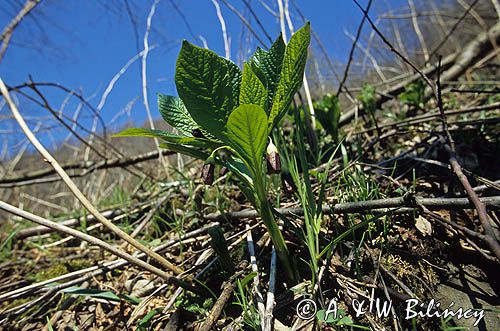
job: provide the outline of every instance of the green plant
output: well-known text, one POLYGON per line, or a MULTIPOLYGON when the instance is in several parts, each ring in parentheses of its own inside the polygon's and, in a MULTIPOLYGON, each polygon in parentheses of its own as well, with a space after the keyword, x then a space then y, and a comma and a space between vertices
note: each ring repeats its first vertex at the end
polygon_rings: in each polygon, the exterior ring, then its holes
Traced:
POLYGON ((327 133, 331 135, 335 143, 338 143, 339 139, 339 123, 341 112, 338 97, 330 94, 326 94, 321 100, 314 103, 314 108, 316 111, 316 117, 320 123, 327 133))
POLYGON ((237 290, 235 293, 235 297, 237 301, 233 303, 241 307, 243 311, 243 321, 246 326, 253 330, 260 330, 261 321, 259 315, 258 310, 253 299, 251 292, 248 288, 249 282, 253 280, 257 274, 253 272, 241 279, 236 279, 237 290))
POLYGON ((374 114, 376 109, 376 101, 375 88, 371 85, 367 83, 364 83, 362 89, 361 93, 358 97, 358 98, 362 103, 364 110, 369 114, 374 114))
POLYGON ((405 86, 405 91, 398 96, 399 100, 408 105, 416 108, 420 109, 424 108, 425 98, 425 91, 426 85, 423 80, 418 80, 417 82, 411 83, 405 86))
POLYGON ((446 318, 441 317, 440 320, 440 329, 443 331, 461 330, 465 330, 469 329, 467 327, 459 326, 454 326, 454 322, 452 316, 450 316, 446 318))
POLYGON ((322 224, 324 217, 322 208, 325 198, 325 188, 328 174, 337 150, 334 150, 326 164, 324 172, 317 174, 320 190, 316 199, 313 193, 313 188, 309 176, 309 166, 306 159, 306 148, 304 142, 304 128, 297 108, 295 111, 295 118, 296 124, 294 132, 295 138, 295 144, 292 151, 284 150, 284 159, 285 167, 290 171, 290 175, 296 188, 296 192, 304 212, 304 226, 305 230, 302 234, 303 240, 308 249, 310 257, 310 268, 312 272, 312 283, 314 287, 319 272, 320 252, 320 235, 322 224), (299 164, 302 171, 302 177, 299 171, 299 164), (296 156, 295 151, 298 156, 298 162, 296 156))
POLYGON ((377 127, 377 131, 379 131, 377 122, 375 116, 375 114, 377 107, 375 88, 372 85, 365 83, 362 88, 361 94, 357 98, 362 102, 363 108, 370 118, 373 124, 377 127))
POLYGON ((264 154, 269 141, 269 135, 286 113, 294 95, 301 86, 307 57, 307 51, 310 40, 310 25, 308 23, 293 35, 286 46, 280 35, 268 51, 258 48, 254 55, 244 64, 243 72, 232 62, 221 57, 209 50, 197 47, 184 40, 177 62, 175 80, 179 97, 160 95, 158 100, 160 112, 164 120, 183 134, 179 135, 159 130, 137 129, 127 129, 116 136, 138 136, 155 137, 164 140, 162 147, 206 161, 202 172, 204 181, 210 184, 213 180, 214 165, 218 164, 228 168, 236 175, 241 190, 258 211, 271 237, 281 264, 290 282, 295 283, 297 279, 288 250, 275 218, 272 206, 268 199, 268 184, 264 154))

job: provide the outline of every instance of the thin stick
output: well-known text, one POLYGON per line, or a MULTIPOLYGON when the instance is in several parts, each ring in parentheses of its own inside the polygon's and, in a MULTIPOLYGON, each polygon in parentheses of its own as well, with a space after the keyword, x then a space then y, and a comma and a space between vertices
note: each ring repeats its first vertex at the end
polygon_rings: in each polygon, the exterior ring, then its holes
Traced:
POLYGON ((265 318, 262 322, 262 331, 269 331, 273 330, 272 325, 273 315, 273 311, 275 304, 275 297, 276 271, 276 266, 277 262, 276 251, 273 244, 272 249, 270 268, 269 288, 268 288, 266 301, 265 318))
POLYGON ((287 37, 285 23, 285 18, 284 9, 283 5, 282 0, 277 0, 278 7, 279 11, 279 18, 280 28, 284 42, 287 43, 287 37))
MULTIPOLYGON (((113 89, 116 83, 120 78, 128 69, 134 62, 143 56, 146 51, 145 49, 128 60, 126 64, 113 76, 105 90, 102 95, 98 105, 97 104, 96 112, 101 113, 102 109, 103 109, 106 102, 108 96, 113 89)), ((92 134, 90 135, 88 144, 92 146, 94 136, 97 129, 98 117, 94 117, 94 121, 93 121, 91 130, 92 134)), ((88 159, 89 148, 86 148, 84 160, 88 159)), ((151 50, 155 48, 155 44, 148 49, 151 50)))
MULTIPOLYGON (((28 292, 34 291, 48 285, 56 282, 60 283, 69 279, 72 279, 86 273, 86 275, 82 277, 94 277, 108 270, 111 270, 122 267, 128 264, 128 261, 124 259, 117 259, 111 261, 105 262, 100 265, 90 267, 69 273, 36 283, 28 285, 0 295, 0 301, 3 301, 7 299, 16 299, 28 292)), ((187 233, 181 237, 174 238, 154 248, 154 252, 160 252, 174 245, 194 237, 204 234, 209 228, 220 225, 219 223, 215 222, 187 233)), ((133 255, 138 258, 143 258, 147 255, 137 252, 133 255)))
MULTIPOLYGON (((374 56, 370 53, 369 49, 365 47, 358 41, 356 41, 356 44, 363 53, 365 53, 366 58, 370 59, 371 62, 375 70, 382 81, 383 85, 387 80, 380 66, 374 56)), ((345 31, 345 33, 351 40, 355 41, 355 37, 350 34, 349 32, 345 31)))
POLYGON ((486 208, 484 204, 473 189, 470 183, 467 178, 464 174, 461 167, 456 158, 456 153, 449 145, 445 144, 444 146, 449 155, 449 161, 451 165, 453 170, 467 193, 470 199, 474 205, 478 213, 478 216, 486 236, 485 240, 496 257, 500 262, 500 246, 496 238, 495 233, 493 229, 489 219, 487 215, 486 208))
MULTIPOLYGON (((459 163, 456 157, 456 152, 454 142, 448 128, 445 114, 441 96, 440 71, 438 67, 437 85, 437 100, 438 106, 441 116, 443 129, 446 133, 447 141, 444 145, 445 150, 449 153, 449 161, 453 171, 454 172, 464 188, 471 201, 474 205, 478 213, 478 216, 486 236, 485 240, 488 245, 498 260, 500 261, 500 246, 487 214, 485 205, 481 201, 469 182, 467 177, 465 176, 459 163)), ((439 63, 442 62, 440 58, 439 63)))
POLYGON ((418 23, 416 12, 415 4, 414 4, 413 0, 408 0, 408 4, 411 11, 412 19, 412 23, 416 34, 423 52, 425 62, 429 61, 429 56, 428 49, 418 23))
POLYGON ((131 237, 101 214, 85 196, 62 168, 56 160, 45 148, 38 140, 31 131, 16 106, 12 100, 2 79, 0 77, 0 89, 16 120, 27 137, 37 150, 44 158, 44 160, 52 166, 75 196, 90 213, 96 217, 96 219, 108 228, 119 237, 157 261, 165 267, 177 274, 182 273, 182 270, 168 261, 166 259, 131 237))
POLYGON ((257 273, 253 280, 253 286, 257 303, 258 313, 262 322, 265 318, 265 308, 262 294, 260 290, 259 282, 260 276, 259 278, 257 262, 255 255, 255 248, 252 235, 251 229, 249 224, 246 224, 247 236, 247 242, 252 272, 257 273))
POLYGON ((216 323, 229 299, 230 299, 236 287, 236 283, 231 279, 223 284, 223 290, 206 319, 202 326, 199 329, 199 331, 208 331, 213 330, 216 323))
MULTIPOLYGON (((261 21, 254 11, 250 4, 249 5, 248 0, 242 0, 245 5, 248 9, 263 32, 270 43, 274 42, 273 41, 271 37, 266 30, 263 25, 261 21)), ((261 42, 264 46, 265 44, 261 42)))
MULTIPOLYGON (((225 6, 229 8, 234 14, 238 16, 238 17, 259 42, 262 46, 266 46, 266 44, 259 36, 245 17, 233 6, 226 0, 221 0, 225 6)), ((269 42, 272 42, 271 38, 269 42)))
MULTIPOLYGON (((358 27, 355 38, 352 44, 349 55, 347 65, 346 65, 342 79, 339 84, 339 86, 337 90, 336 95, 338 97, 342 89, 345 82, 346 82, 351 64, 353 59, 354 52, 366 19, 366 15, 364 15, 358 27)), ((368 13, 372 3, 372 0, 370 0, 367 5, 366 10, 367 14, 368 13)))
MULTIPOLYGON (((354 202, 340 203, 329 206, 323 206, 323 213, 329 215, 333 214, 356 213, 379 211, 387 211, 388 208, 398 208, 399 211, 409 212, 415 210, 416 206, 412 201, 408 201, 404 196, 399 198, 391 198, 354 202)), ((421 204, 433 210, 446 209, 453 210, 469 208, 473 205, 468 198, 428 198, 414 197, 417 204, 421 204)), ((242 211, 222 213, 214 213, 204 216, 205 219, 216 221, 228 219, 255 218, 259 215, 257 211, 252 209, 247 209, 242 211)), ((303 208, 279 208, 275 210, 285 216, 303 216, 303 208)), ((491 197, 483 197, 479 200, 488 206, 500 207, 500 196, 495 196, 491 197)))
POLYGON ((435 55, 452 35, 456 29, 461 23, 463 20, 468 14, 471 9, 476 5, 479 0, 475 0, 467 9, 463 14, 457 21, 453 26, 448 33, 434 49, 431 53, 425 64, 429 62, 433 55, 435 55))
MULTIPOLYGON (((314 140, 312 143, 313 146, 317 146, 317 139, 315 134, 316 124, 315 115, 315 111, 310 91, 306 72, 304 72, 303 81, 303 85, 306 97, 307 104, 309 109, 310 117, 311 131, 311 135, 314 140)), ((293 24, 290 17, 289 11, 288 0, 285 0, 285 6, 284 11, 290 33, 293 34, 294 30, 293 24)))
MULTIPOLYGON (((153 120, 149 105, 148 97, 147 80, 147 58, 150 49, 148 40, 149 38, 149 34, 151 29, 152 19, 155 13, 158 4, 160 0, 155 0, 151 7, 150 11, 147 18, 146 30, 143 41, 144 47, 142 54, 142 68, 141 72, 142 80, 142 86, 143 100, 147 115, 150 127, 153 131, 155 128, 154 122, 153 120)), ((159 153, 159 160, 165 169, 166 170, 168 166, 168 161, 161 154, 161 149, 159 145, 159 140, 155 137, 154 139, 156 147, 159 153)), ((165 171, 168 179, 168 175, 169 177, 168 171, 165 171)))
POLYGON ((221 11, 220 6, 217 0, 212 0, 212 2, 216 10, 217 16, 220 23, 223 37, 224 44, 225 54, 226 59, 230 60, 230 41, 227 34, 226 25, 221 11))
MULTIPOLYGON (((164 150, 159 151, 154 151, 127 158, 119 157, 112 159, 107 159, 99 161, 92 161, 77 163, 71 163, 61 164, 61 167, 65 170, 83 169, 83 172, 68 175, 71 177, 84 177, 98 170, 127 167, 143 162, 155 159, 157 159, 160 153, 165 156, 174 154, 174 152, 164 150)), ((47 183, 62 180, 59 176, 44 178, 46 176, 58 173, 52 168, 48 168, 27 172, 18 176, 6 177, 0 179, 0 188, 7 188, 45 183, 47 183)))
POLYGON ((418 73, 435 93, 434 85, 426 75, 408 59, 403 55, 396 49, 394 47, 380 31, 369 16, 366 10, 364 10, 357 0, 353 0, 363 13, 369 22, 373 29, 382 40, 390 49, 393 52, 398 56, 406 63, 411 66, 413 70, 418 73))
POLYGON ((41 0, 27 0, 20 12, 16 16, 5 28, 0 36, 0 40, 2 40, 2 46, 0 50, 0 63, 6 51, 11 38, 13 33, 15 29, 25 16, 27 16, 36 6, 41 0))

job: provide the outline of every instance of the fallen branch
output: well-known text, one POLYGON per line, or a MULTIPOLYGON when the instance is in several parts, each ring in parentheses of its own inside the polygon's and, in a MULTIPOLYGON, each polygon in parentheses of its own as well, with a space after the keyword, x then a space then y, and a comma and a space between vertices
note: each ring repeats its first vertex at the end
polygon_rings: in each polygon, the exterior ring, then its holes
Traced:
MULTIPOLYGON (((97 170, 107 169, 121 167, 127 167, 139 163, 159 158, 159 151, 154 151, 132 157, 126 158, 116 158, 98 161, 89 161, 78 163, 69 163, 61 165, 61 168, 65 170, 73 170, 82 169, 83 171, 77 174, 67 174, 71 177, 82 177, 88 175, 97 170)), ((54 168, 49 168, 22 173, 17 176, 0 178, 0 188, 8 188, 29 185, 52 182, 61 180, 61 177, 57 176, 46 178, 43 177, 57 173, 54 168)), ((173 152, 165 150, 161 150, 162 155, 166 156, 174 154, 173 152)))
MULTIPOLYGON (((459 210, 474 207, 469 198, 427 198, 415 197, 415 203, 403 197, 399 198, 392 198, 372 200, 355 202, 339 203, 332 206, 323 206, 323 214, 327 215, 348 213, 379 212, 385 209, 393 209, 397 208, 406 212, 416 210, 418 205, 421 204, 432 210, 446 209, 451 210, 459 210)), ((222 213, 213 213, 205 216, 206 220, 218 221, 226 219, 257 218, 259 214, 255 209, 247 209, 242 211, 222 213)), ((277 211, 285 216, 303 216, 304 213, 302 208, 278 208, 277 211)), ((500 208, 500 196, 495 196, 491 197, 483 197, 479 200, 486 205, 500 208)))
MULTIPOLYGON (((441 117, 441 114, 438 112, 432 112, 438 109, 431 109, 427 113, 409 118, 391 123, 381 125, 377 125, 379 129, 391 128, 395 127, 400 128, 412 125, 420 124, 441 117)), ((500 102, 496 102, 488 105, 483 105, 474 107, 470 107, 461 109, 448 110, 444 112, 446 116, 453 115, 459 115, 476 112, 487 111, 492 111, 500 109, 500 102)), ((374 126, 357 132, 354 134, 360 134, 372 131, 377 128, 374 126)))
POLYGON ((493 46, 491 43, 492 39, 498 43, 500 42, 500 22, 498 22, 487 31, 482 32, 475 38, 467 44, 459 54, 452 66, 441 74, 441 81, 451 81, 455 80, 465 72, 469 67, 472 64, 490 51, 493 46))
MULTIPOLYGON (((480 199, 462 170, 462 168, 458 161, 454 142, 449 130, 443 105, 441 91, 442 91, 440 82, 441 76, 440 71, 438 68, 437 81, 437 103, 441 116, 443 130, 446 134, 446 143, 444 138, 440 138, 444 143, 444 148, 449 156, 449 162, 454 172, 464 188, 470 200, 477 211, 479 220, 483 228, 485 235, 485 241, 496 257, 500 262, 500 246, 487 214, 485 204, 480 199)), ((500 23, 497 23, 499 35, 497 36, 500 37, 500 23)), ((441 64, 441 58, 438 63, 441 64)))
MULTIPOLYGON (((394 97, 400 94, 405 91, 406 86, 417 81, 421 78, 421 74, 416 73, 409 76, 409 77, 402 81, 376 95, 376 106, 379 107, 384 103, 390 100, 394 97)), ((352 108, 341 115, 339 122, 339 125, 344 125, 350 122, 354 118, 357 111, 362 113, 363 109, 362 105, 357 105, 352 108)), ((442 63, 442 67, 447 67, 452 66, 459 53, 455 53, 449 55, 443 59, 442 63)), ((427 76, 432 76, 437 70, 437 64, 422 69, 422 73, 427 76)))
POLYGON ((199 331, 208 331, 213 330, 214 325, 215 325, 217 320, 220 316, 225 306, 232 295, 236 287, 235 281, 228 281, 224 283, 223 291, 215 303, 204 323, 200 328, 199 331))
MULTIPOLYGON (((154 202, 150 202, 144 203, 132 208, 133 207, 127 207, 123 208, 106 210, 101 212, 104 217, 111 219, 115 222, 124 217, 134 215, 138 213, 145 212, 150 209, 154 202)), ((14 239, 19 240, 38 235, 48 234, 53 230, 44 226, 35 226, 29 228, 23 229, 19 231, 15 234, 14 239)), ((59 221, 57 223, 62 225, 75 228, 85 222, 88 226, 96 222, 96 219, 94 215, 90 215, 59 221)))
POLYGON ((484 202, 480 200, 467 178, 464 174, 461 167, 456 158, 455 151, 451 149, 449 145, 445 144, 445 148, 449 154, 449 161, 451 165, 454 172, 464 188, 478 213, 478 217, 483 228, 485 235, 485 241, 496 257, 500 262, 500 245, 496 237, 490 221, 487 214, 486 209, 484 202))
POLYGON ((264 313, 265 320, 261 321, 262 325, 262 331, 271 331, 272 329, 273 316, 273 312, 275 305, 275 294, 276 278, 277 262, 276 255, 276 251, 274 246, 272 246, 271 259, 270 266, 269 287, 267 293, 266 300, 265 315, 264 313))
POLYGON ((169 283, 185 288, 195 293, 201 293, 198 289, 191 285, 175 277, 169 275, 163 271, 142 260, 119 249, 99 239, 71 228, 59 224, 22 210, 0 200, 0 209, 36 223, 54 229, 55 231, 69 235, 97 246, 115 255, 140 268, 148 271, 160 277, 169 283))

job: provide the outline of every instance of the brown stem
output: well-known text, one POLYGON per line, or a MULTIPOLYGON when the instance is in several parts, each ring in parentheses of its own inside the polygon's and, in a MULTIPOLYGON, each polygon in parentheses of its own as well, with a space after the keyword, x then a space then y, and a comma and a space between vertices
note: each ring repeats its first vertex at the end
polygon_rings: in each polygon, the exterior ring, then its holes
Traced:
POLYGON ((500 261, 500 245, 497 240, 489 219, 487 214, 485 205, 481 201, 469 182, 467 178, 464 174, 461 167, 456 158, 456 154, 447 143, 444 146, 450 156, 449 161, 455 174, 468 194, 470 200, 474 205, 478 213, 478 216, 486 236, 485 240, 488 245, 499 261, 500 261))

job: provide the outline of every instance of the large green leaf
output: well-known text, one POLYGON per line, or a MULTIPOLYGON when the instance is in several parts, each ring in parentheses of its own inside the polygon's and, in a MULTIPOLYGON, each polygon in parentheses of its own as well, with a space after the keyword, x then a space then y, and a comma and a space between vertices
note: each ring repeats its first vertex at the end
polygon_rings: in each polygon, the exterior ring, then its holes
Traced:
POLYGON ((198 126, 192 118, 186 108, 182 100, 178 97, 174 96, 165 95, 158 93, 158 107, 161 115, 164 120, 173 127, 186 134, 191 136, 194 129, 198 128, 198 126))
MULTIPOLYGON (((267 124, 267 116, 264 110, 259 105, 241 105, 233 111, 228 120, 227 125, 227 135, 230 145, 239 155, 249 168, 251 172, 255 173, 261 171, 262 158, 267 142, 268 133, 267 124)), ((257 175, 262 177, 262 174, 257 175)))
POLYGON ((222 140, 225 140, 225 129, 227 120, 232 110, 238 106, 239 88, 241 81, 241 71, 234 63, 219 56, 215 53, 209 50, 201 48, 184 41, 177 61, 176 68, 175 79, 178 92, 186 107, 191 116, 198 125, 206 130, 215 137, 222 140))
POLYGON ((304 71, 307 58, 307 51, 310 40, 310 23, 308 23, 296 32, 291 38, 286 47, 279 81, 276 92, 274 96, 271 110, 269 116, 269 124, 270 128, 277 124, 283 116, 290 104, 294 95, 298 90, 302 84, 304 71))
POLYGON ((220 143, 202 138, 183 136, 177 135, 166 131, 160 130, 155 130, 143 128, 128 128, 117 134, 113 135, 113 137, 141 137, 158 138, 168 142, 179 144, 208 148, 209 147, 215 147, 220 146, 220 143))
POLYGON ((258 47, 256 51, 248 61, 252 69, 259 78, 268 91, 268 104, 271 104, 279 79, 282 67, 283 60, 285 52, 285 44, 281 35, 280 35, 268 51, 266 51, 258 47))
POLYGON ((251 67, 248 63, 245 63, 243 72, 242 81, 240 89, 239 101, 240 105, 245 104, 253 104, 261 106, 264 109, 266 109, 267 101, 267 93, 266 89, 255 73, 253 71, 251 67))

